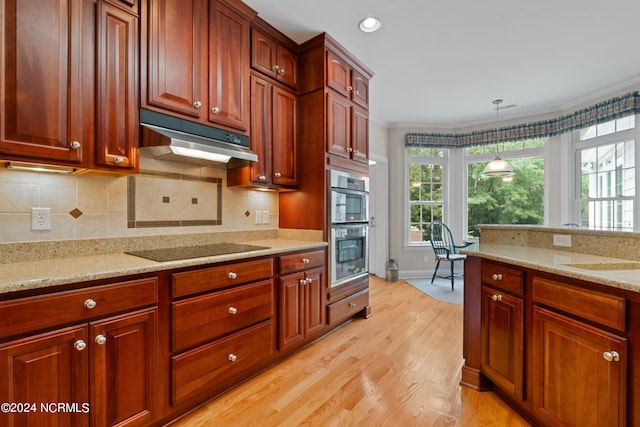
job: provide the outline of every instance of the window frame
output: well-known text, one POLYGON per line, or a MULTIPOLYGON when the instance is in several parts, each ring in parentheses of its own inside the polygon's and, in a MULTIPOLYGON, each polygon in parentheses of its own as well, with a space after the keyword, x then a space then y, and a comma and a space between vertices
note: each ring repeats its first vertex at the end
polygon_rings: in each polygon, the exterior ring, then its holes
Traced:
POLYGON ((639 167, 640 163, 640 115, 635 115, 635 124, 634 128, 624 130, 590 138, 583 140, 580 139, 580 130, 572 131, 572 145, 573 165, 574 169, 572 179, 573 184, 571 201, 572 201, 571 223, 581 224, 580 211, 580 206, 583 201, 590 200, 608 201, 625 200, 631 200, 633 208, 633 228, 613 228, 593 227, 593 229, 621 232, 627 232, 640 231, 640 216, 638 200, 640 193, 640 171, 639 167), (582 199, 582 161, 580 154, 581 150, 625 142, 633 139, 634 143, 635 165, 634 163, 635 185, 635 194, 632 196, 623 196, 605 197, 582 199))
POLYGON ((403 229, 404 227, 404 246, 406 250, 412 248, 421 250, 426 247, 430 247, 429 241, 415 242, 411 242, 411 206, 409 182, 410 178, 410 164, 427 164, 440 165, 442 168, 442 201, 443 221, 448 223, 449 187, 449 167, 450 149, 442 148, 443 156, 409 156, 410 149, 416 147, 405 147, 404 152, 404 177, 403 184, 404 192, 404 212, 403 216, 404 220, 403 229))

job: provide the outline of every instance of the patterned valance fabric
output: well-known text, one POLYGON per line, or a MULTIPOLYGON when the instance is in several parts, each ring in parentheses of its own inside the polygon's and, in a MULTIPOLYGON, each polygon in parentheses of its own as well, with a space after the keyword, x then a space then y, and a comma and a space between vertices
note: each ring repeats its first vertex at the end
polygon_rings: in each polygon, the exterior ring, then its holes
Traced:
POLYGON ((640 113, 640 92, 634 91, 622 96, 616 97, 566 115, 547 120, 504 127, 461 133, 406 133, 405 138, 405 147, 413 147, 460 148, 492 144, 498 142, 514 141, 553 136, 573 131, 626 116, 640 113))

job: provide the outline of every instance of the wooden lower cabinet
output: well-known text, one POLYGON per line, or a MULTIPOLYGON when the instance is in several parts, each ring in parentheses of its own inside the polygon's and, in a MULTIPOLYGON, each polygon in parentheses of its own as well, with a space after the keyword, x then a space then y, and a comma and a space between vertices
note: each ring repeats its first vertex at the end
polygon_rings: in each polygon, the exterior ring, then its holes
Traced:
POLYGON ((523 299, 483 285, 482 290, 482 349, 481 360, 483 373, 503 390, 519 400, 523 399, 524 351, 524 322, 523 299))
POLYGON ((151 308, 73 327, 63 328, 35 336, 9 342, 0 346, 0 379, 0 401, 20 405, 29 402, 31 410, 28 414, 17 408, 17 412, 0 414, 1 426, 141 426, 149 423, 156 415, 158 397, 155 389, 157 353, 156 348, 157 308, 151 308))
POLYGON ((626 425, 627 361, 627 339, 542 308, 533 307, 533 377, 535 382, 533 389, 533 411, 547 426, 601 427, 626 425))
POLYGON ((280 277, 280 291, 279 312, 280 316, 279 339, 279 349, 283 351, 301 344, 309 337, 325 329, 325 308, 323 298, 323 294, 325 290, 324 273, 324 267, 313 269, 280 277))

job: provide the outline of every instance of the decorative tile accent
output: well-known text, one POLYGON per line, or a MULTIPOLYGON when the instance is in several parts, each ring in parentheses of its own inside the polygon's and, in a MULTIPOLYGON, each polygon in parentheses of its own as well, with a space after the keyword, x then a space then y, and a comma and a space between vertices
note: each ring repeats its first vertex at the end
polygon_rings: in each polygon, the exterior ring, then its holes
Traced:
POLYGON ((83 213, 80 209, 76 208, 69 212, 69 213, 73 218, 78 219, 83 213))
POLYGON ((251 215, 250 211, 246 210, 248 211, 245 211, 244 215, 247 217, 249 217, 251 215))
POLYGON ((128 228, 176 227, 222 225, 222 179, 196 176, 176 173, 148 171, 143 171, 138 175, 128 177, 128 228))

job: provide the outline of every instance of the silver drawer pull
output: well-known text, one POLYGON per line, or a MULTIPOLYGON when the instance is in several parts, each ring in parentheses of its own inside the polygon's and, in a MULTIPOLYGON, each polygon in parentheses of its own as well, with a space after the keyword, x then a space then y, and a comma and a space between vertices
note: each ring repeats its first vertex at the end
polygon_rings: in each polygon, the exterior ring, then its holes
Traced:
POLYGON ((615 361, 615 362, 619 362, 620 360, 620 355, 615 351, 607 351, 603 353, 603 355, 604 359, 610 362, 615 361))
POLYGON ((92 309, 96 307, 97 305, 96 301, 94 301, 94 300, 90 298, 84 301, 84 307, 88 309, 92 309))
POLYGON ((499 274, 494 274, 492 275, 492 279, 497 281, 501 281, 503 278, 502 274, 498 273, 499 274))
POLYGON ((237 356, 235 354, 231 353, 228 356, 228 360, 232 362, 235 362, 237 360, 237 356))
POLYGON ((349 307, 354 308, 356 307, 356 304, 351 302, 350 304, 349 302, 349 307))
POLYGON ((228 274, 228 278, 231 279, 235 279, 237 278, 237 274, 234 272, 229 272, 228 274))
POLYGON ((83 351, 87 346, 87 344, 82 340, 78 340, 74 342, 74 348, 78 351, 83 351))
POLYGON ((120 164, 124 162, 124 158, 120 156, 118 156, 114 157, 114 160, 113 160, 115 164, 120 164))
POLYGON ((70 148, 75 150, 80 148, 81 147, 81 143, 78 141, 72 141, 70 144, 70 148))
POLYGON ((311 284, 313 282, 312 278, 307 278, 306 280, 306 284, 311 284))
POLYGON ((300 279, 299 283, 304 286, 308 284, 308 280, 306 279, 300 279))
POLYGON ((96 344, 100 345, 104 345, 107 341, 107 339, 104 335, 100 334, 101 335, 97 335, 95 339, 96 344))
POLYGON ((491 295, 493 296, 491 297, 493 301, 500 301, 502 300, 502 296, 498 294, 493 294, 495 295, 491 295))
POLYGON ((232 315, 234 315, 238 313, 238 309, 235 307, 232 306, 228 308, 228 312, 232 315))
POLYGON ((309 264, 310 262, 311 261, 307 258, 303 258, 302 261, 303 264, 309 264))

